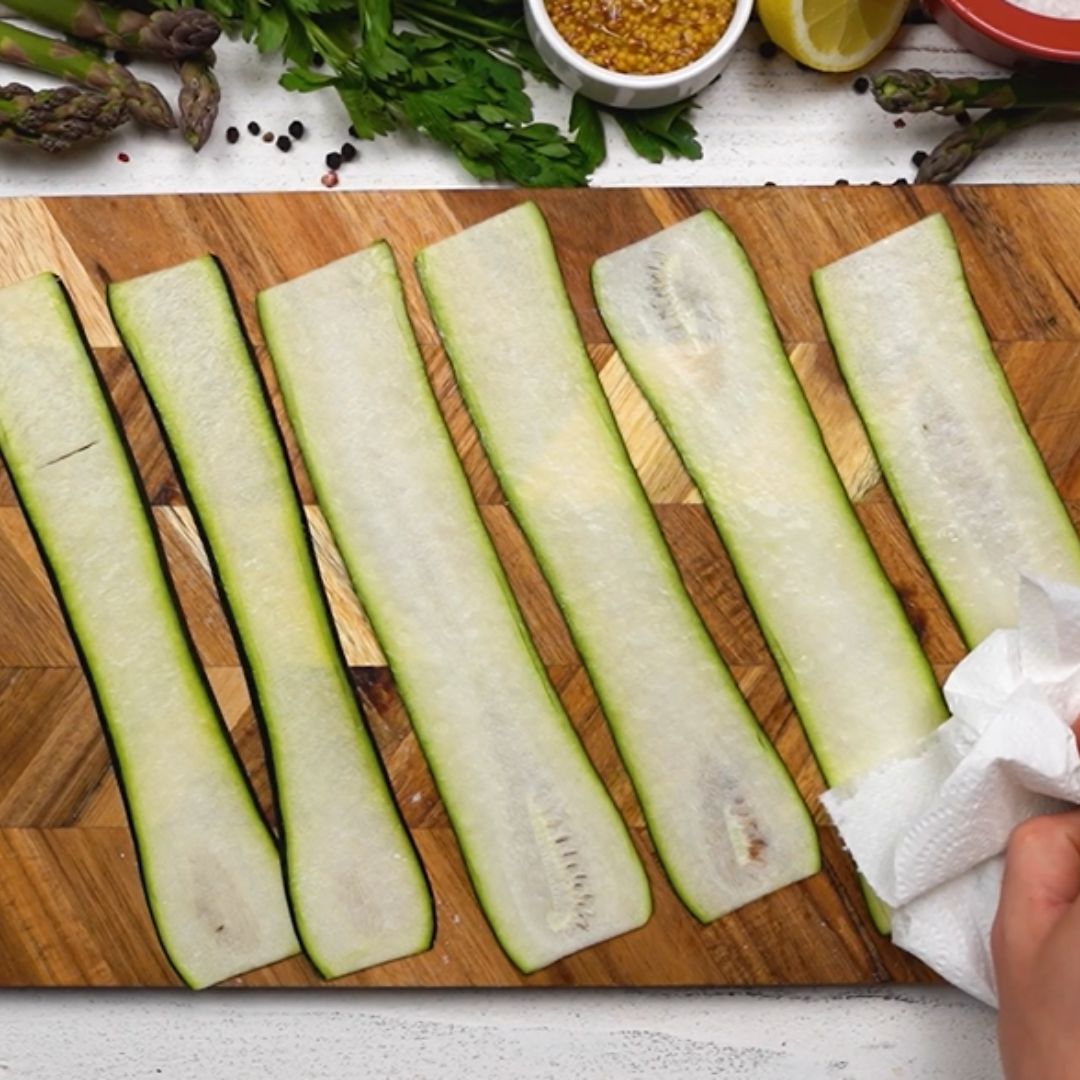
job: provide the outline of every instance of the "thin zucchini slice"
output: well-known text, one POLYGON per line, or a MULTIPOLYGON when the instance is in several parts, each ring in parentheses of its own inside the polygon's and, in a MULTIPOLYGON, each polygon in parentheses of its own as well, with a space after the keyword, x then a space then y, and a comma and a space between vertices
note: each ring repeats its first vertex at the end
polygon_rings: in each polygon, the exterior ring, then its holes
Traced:
POLYGON ((811 819, 783 765, 758 727, 685 591, 631 463, 580 337, 542 215, 527 203, 424 250, 417 259, 420 276, 463 394, 504 491, 556 595, 603 706, 644 809, 651 835, 673 885, 691 912, 706 922, 817 871, 820 855, 811 819))
POLYGON ((290 417, 323 511, 384 651, 435 777, 484 910, 508 956, 526 973, 545 966, 565 955, 644 924, 652 910, 648 885, 628 834, 578 741, 533 647, 475 504, 432 393, 409 324, 391 252, 381 244, 260 294, 260 317, 290 417))
POLYGON ((1080 542, 1020 414, 970 294, 952 234, 944 217, 937 214, 815 272, 813 282, 840 368, 897 503, 968 644, 973 646, 994 630, 1016 624, 1021 571, 1080 584, 1080 542))
POLYGON ((301 942, 321 973, 333 977, 424 950, 431 944, 433 909, 423 872, 394 804, 366 730, 320 586, 302 514, 279 435, 217 263, 209 257, 109 287, 113 314, 158 412, 216 567, 268 734, 283 834, 288 887, 301 942))
POLYGON ((170 961, 190 987, 203 987, 294 954, 298 949, 287 902, 278 854, 242 775, 176 609, 144 502, 105 396, 59 284, 48 273, 0 290, 0 450, 58 592, 108 732, 137 848, 140 867, 154 923, 170 961))
POLYGON ((849 502, 785 352, 752 269, 738 241, 714 213, 705 212, 595 262, 592 279, 600 311, 629 370, 677 448, 722 537, 829 783, 836 786, 914 745, 946 717, 947 711, 931 668, 849 502))

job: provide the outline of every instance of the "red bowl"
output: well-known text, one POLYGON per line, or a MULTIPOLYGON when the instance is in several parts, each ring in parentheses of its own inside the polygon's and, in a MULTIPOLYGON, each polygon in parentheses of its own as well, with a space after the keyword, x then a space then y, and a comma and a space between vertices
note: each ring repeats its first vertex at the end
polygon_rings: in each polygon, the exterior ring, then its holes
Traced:
POLYGON ((1069 20, 1038 14, 1015 5, 1007 0, 924 0, 926 9, 944 29, 967 49, 993 62, 1011 67, 1022 66, 1034 62, 1080 63, 1080 20, 1069 20))

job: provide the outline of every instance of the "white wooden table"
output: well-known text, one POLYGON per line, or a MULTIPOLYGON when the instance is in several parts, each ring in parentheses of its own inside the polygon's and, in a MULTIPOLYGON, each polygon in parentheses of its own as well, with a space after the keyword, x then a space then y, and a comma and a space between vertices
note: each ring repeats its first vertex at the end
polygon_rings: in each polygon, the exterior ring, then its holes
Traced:
MULTIPOLYGON (((432 992, 174 993, 0 992, 0 1080, 203 1080, 318 1080, 341 1077, 404 1078, 643 1078, 751 1080, 993 1080, 998 1077, 993 1014, 950 989, 882 989, 873 991, 677 992, 432 992)), ((703 95, 696 119, 705 149, 705 160, 652 166, 628 155, 612 132, 612 153, 595 180, 606 185, 827 184, 842 178, 853 183, 911 178, 911 153, 930 147, 953 122, 931 117, 912 118, 902 129, 851 87, 851 78, 806 74, 784 57, 761 60, 753 31, 720 82, 703 95)), ((26 153, 0 157, 0 195, 318 189, 324 155, 345 137, 347 123, 333 94, 289 95, 275 88, 276 65, 259 61, 247 48, 227 45, 220 50, 226 98, 220 129, 254 120, 281 134, 293 118, 303 119, 309 134, 287 155, 246 135, 233 147, 220 136, 197 158, 178 141, 134 133, 70 159, 63 169, 26 153)), ((1057 182, 1080 177, 1080 124, 1026 131, 972 167, 964 179, 981 182, 1057 182)), ((469 182, 454 161, 411 139, 361 145, 361 160, 341 172, 341 188, 462 186, 469 182)), ((933 26, 907 27, 881 66, 922 66, 941 72, 980 72, 988 68, 958 50, 933 26)), ((563 119, 566 99, 546 90, 538 95, 544 119, 563 119)))
MULTIPOLYGON (((701 161, 669 161, 658 167, 628 153, 618 131, 609 131, 609 159, 596 174, 595 183, 614 186, 804 184, 891 182, 900 177, 913 178, 912 153, 929 149, 956 126, 954 120, 931 116, 910 117, 901 128, 866 95, 853 93, 851 76, 829 76, 801 71, 786 55, 763 61, 757 51, 761 31, 752 26, 723 77, 703 94, 695 118, 706 154, 701 161)), ((289 94, 275 86, 281 68, 244 46, 227 43, 219 49, 226 96, 219 128, 212 143, 196 157, 179 138, 128 130, 105 145, 77 153, 64 170, 37 154, 0 152, 0 194, 112 194, 173 191, 319 190, 325 155, 347 138, 348 121, 334 93, 289 94), (248 135, 244 129, 251 119, 280 135, 295 117, 304 121, 309 133, 287 154, 248 135), (235 147, 222 137, 228 124, 244 131, 235 147), (121 151, 131 158, 126 164, 116 160, 121 151)), ((1040 126, 1017 134, 970 167, 963 179, 977 182, 1054 182, 1080 178, 1080 127, 1080 123, 1040 126)), ((431 149, 426 141, 396 137, 360 144, 361 160, 341 171, 341 188, 411 188, 468 186, 472 181, 451 156, 431 149)), ((904 26, 893 49, 881 57, 880 66, 924 67, 939 73, 969 74, 994 70, 952 44, 935 26, 904 26)), ((565 123, 569 103, 565 93, 537 87, 539 118, 565 123)), ((34 81, 29 73, 15 72, 20 81, 34 81)))

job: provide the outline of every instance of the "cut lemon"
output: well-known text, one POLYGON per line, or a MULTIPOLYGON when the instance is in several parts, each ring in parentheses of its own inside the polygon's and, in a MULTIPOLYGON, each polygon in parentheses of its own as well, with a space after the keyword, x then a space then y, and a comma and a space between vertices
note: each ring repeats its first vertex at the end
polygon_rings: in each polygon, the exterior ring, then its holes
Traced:
POLYGON ((844 72, 859 68, 875 57, 887 46, 899 27, 908 6, 908 0, 757 0, 758 15, 769 37, 796 60, 814 69, 827 72, 844 72))

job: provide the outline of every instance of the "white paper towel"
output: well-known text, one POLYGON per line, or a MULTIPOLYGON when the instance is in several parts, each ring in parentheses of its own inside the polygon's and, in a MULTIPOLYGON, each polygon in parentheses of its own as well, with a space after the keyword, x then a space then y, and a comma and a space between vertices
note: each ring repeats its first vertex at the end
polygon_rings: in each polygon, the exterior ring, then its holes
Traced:
POLYGON ((943 688, 952 717, 909 756, 893 760, 822 798, 865 879, 893 912, 893 940, 959 987, 988 1004, 997 1005, 988 940, 999 897, 1005 845, 1012 829, 1027 818, 1080 804, 1080 755, 1071 725, 1080 714, 1080 588, 1025 576, 1020 585, 1019 628, 994 632, 958 665, 943 688))

